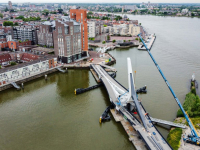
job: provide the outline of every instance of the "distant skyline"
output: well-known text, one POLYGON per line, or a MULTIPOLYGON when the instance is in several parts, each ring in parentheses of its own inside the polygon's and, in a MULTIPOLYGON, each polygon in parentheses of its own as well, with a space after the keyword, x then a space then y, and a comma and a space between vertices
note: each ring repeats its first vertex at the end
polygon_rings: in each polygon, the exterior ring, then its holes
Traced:
MULTIPOLYGON (((52 0, 27 0, 29 1, 25 0, 11 0, 12 3, 25 3, 29 2, 34 3, 140 3, 144 2, 146 3, 149 1, 147 0, 133 0, 135 1, 131 0, 117 0, 113 1, 103 0, 95 0, 95 2, 90 0, 66 0, 68 1, 64 0, 56 0, 58 1, 52 0)), ((151 3, 200 3, 200 1, 198 0, 175 0, 177 1, 173 0, 150 0, 151 3)), ((5 1, 4 2, 5 4, 5 1)))

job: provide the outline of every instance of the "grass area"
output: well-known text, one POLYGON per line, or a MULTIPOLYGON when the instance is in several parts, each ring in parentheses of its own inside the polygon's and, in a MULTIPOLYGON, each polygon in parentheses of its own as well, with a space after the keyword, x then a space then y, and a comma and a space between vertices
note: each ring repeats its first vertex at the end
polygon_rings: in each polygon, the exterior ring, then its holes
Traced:
POLYGON ((196 129, 200 129, 200 117, 193 117, 195 118, 190 118, 196 129))
POLYGON ((168 135, 167 140, 168 142, 174 150, 178 150, 178 149, 180 146, 180 142, 182 133, 182 129, 180 128, 174 128, 176 129, 172 129, 168 135))

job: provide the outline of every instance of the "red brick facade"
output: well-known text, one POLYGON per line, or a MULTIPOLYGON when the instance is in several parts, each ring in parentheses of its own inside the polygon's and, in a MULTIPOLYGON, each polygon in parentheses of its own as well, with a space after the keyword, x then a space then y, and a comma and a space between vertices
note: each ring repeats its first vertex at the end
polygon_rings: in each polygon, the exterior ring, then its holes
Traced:
POLYGON ((82 46, 82 50, 87 51, 88 51, 88 36, 87 21, 87 10, 85 9, 70 9, 70 18, 75 19, 76 21, 81 23, 81 34, 82 46))

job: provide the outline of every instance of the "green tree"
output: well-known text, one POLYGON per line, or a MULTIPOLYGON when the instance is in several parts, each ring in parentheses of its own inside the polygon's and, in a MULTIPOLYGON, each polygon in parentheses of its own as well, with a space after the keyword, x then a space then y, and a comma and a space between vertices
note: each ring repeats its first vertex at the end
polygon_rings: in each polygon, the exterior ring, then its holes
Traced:
POLYGON ((10 62, 10 65, 16 65, 16 62, 10 62))
POLYGON ((110 40, 110 35, 107 35, 107 40, 110 40))
POLYGON ((3 26, 13 26, 13 22, 11 21, 4 21, 3 24, 3 26))
POLYGON ((122 17, 120 16, 116 16, 115 20, 117 21, 122 19, 122 17))
POLYGON ((93 15, 93 12, 90 11, 89 13, 88 11, 88 15, 93 15))
POLYGON ((0 18, 3 18, 3 14, 1 12, 0 14, 0 18))
POLYGON ((195 16, 194 13, 191 13, 191 16, 195 16))
POLYGON ((63 11, 63 9, 59 8, 58 11, 60 13, 64 12, 63 11))
POLYGON ((19 25, 17 21, 16 23, 15 21, 14 26, 18 26, 19 25))
POLYGON ((6 7, 4 11, 6 12, 10 10, 6 7))
POLYGON ((115 39, 111 42, 115 43, 117 41, 115 39))
POLYGON ((107 42, 103 41, 102 44, 105 44, 107 42))
POLYGON ((21 16, 21 15, 15 18, 16 19, 24 19, 24 16, 21 16))

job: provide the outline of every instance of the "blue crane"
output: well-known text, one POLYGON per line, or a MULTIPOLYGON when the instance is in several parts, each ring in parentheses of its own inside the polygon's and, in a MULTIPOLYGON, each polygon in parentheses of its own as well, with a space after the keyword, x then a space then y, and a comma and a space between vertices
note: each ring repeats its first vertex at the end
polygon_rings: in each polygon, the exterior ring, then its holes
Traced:
POLYGON ((147 51, 154 63, 164 80, 173 96, 180 108, 184 115, 184 118, 185 116, 187 123, 188 121, 189 126, 191 129, 191 135, 187 135, 189 136, 183 138, 183 140, 189 143, 191 143, 199 145, 200 143, 200 138, 197 131, 196 130, 187 114, 181 104, 179 100, 176 96, 174 92, 166 78, 161 70, 159 66, 152 55, 150 51, 147 47, 140 34, 138 34, 138 35, 141 40, 147 51))

